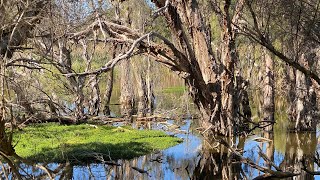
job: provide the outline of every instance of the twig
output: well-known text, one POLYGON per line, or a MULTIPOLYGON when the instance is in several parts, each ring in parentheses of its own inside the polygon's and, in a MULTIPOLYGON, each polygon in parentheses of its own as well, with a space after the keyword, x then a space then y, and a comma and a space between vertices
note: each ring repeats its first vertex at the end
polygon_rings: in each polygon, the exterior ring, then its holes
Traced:
POLYGON ((211 124, 209 127, 202 132, 200 133, 203 134, 210 129, 213 125, 211 124))
POLYGON ((169 5, 170 1, 169 3, 170 0, 166 0, 165 2, 165 6, 162 7, 156 10, 153 14, 153 20, 159 16, 161 12, 167 9, 169 5))
POLYGON ((216 140, 219 142, 229 149, 234 155, 238 156, 238 157, 242 163, 244 163, 264 173, 266 173, 261 176, 259 176, 253 179, 260 179, 261 177, 266 178, 274 177, 277 178, 282 178, 293 177, 298 175, 302 173, 295 173, 289 172, 275 171, 271 169, 264 167, 261 166, 255 163, 251 160, 248 158, 243 157, 243 156, 229 145, 224 139, 221 138, 216 140))
POLYGON ((77 76, 83 76, 96 74, 100 74, 104 72, 106 72, 110 70, 120 61, 127 58, 131 57, 132 54, 135 48, 136 47, 138 46, 140 42, 147 38, 151 35, 152 35, 152 31, 151 33, 146 34, 142 36, 133 42, 130 49, 124 54, 122 56, 121 54, 117 57, 111 60, 103 67, 99 69, 92 71, 80 73, 73 73, 63 74, 68 77, 77 76))
POLYGON ((309 174, 314 175, 320 175, 320 171, 312 171, 308 169, 306 163, 305 159, 303 159, 302 162, 303 167, 302 170, 303 170, 309 174))
POLYGON ((265 161, 267 163, 274 167, 277 171, 281 171, 282 173, 282 170, 272 161, 263 153, 262 152, 261 148, 258 146, 257 147, 259 148, 259 152, 258 153, 265 161))

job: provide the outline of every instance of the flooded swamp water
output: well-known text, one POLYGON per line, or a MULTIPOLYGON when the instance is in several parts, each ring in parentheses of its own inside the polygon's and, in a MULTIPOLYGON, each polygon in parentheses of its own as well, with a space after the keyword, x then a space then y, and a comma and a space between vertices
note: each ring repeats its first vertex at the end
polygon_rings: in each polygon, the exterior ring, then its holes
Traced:
MULTIPOLYGON (((320 179, 320 175, 312 175, 305 171, 320 171, 318 164, 320 164, 319 151, 320 125, 317 132, 292 133, 286 131, 288 124, 285 120, 280 120, 275 126, 274 133, 263 133, 258 129, 252 134, 245 137, 235 137, 226 141, 230 144, 230 148, 220 144, 215 140, 210 140, 202 137, 200 132, 195 129, 197 126, 197 120, 174 118, 178 120, 168 120, 164 122, 149 121, 142 123, 133 123, 132 126, 138 129, 152 129, 163 130, 167 133, 180 138, 184 141, 177 145, 161 151, 128 160, 121 160, 111 161, 98 156, 96 163, 77 165, 66 163, 55 163, 41 164, 49 169, 51 177, 49 177, 47 171, 37 168, 33 165, 19 164, 20 168, 19 173, 28 179, 90 179, 94 180, 113 179, 126 179, 130 180, 135 179, 139 180, 146 179, 184 180, 188 179, 264 179, 264 172, 242 161, 231 153, 231 147, 237 153, 257 165, 273 171, 284 172, 290 172, 296 174, 294 177, 290 177, 285 179, 320 179)), ((165 99, 158 99, 158 106, 161 109, 166 109, 167 115, 170 116, 175 113, 168 110, 183 107, 179 110, 186 115, 193 109, 186 104, 188 104, 183 97, 171 96, 167 94, 165 99)), ((10 172, 6 175, 0 167, 1 174, 0 175, 1 179, 12 179, 10 172)), ((124 125, 120 122, 112 125, 119 126, 124 125)), ((114 107, 113 111, 116 115, 118 110, 114 107)), ((9 166, 5 163, 2 168, 9 166)))
MULTIPOLYGON (((44 165, 52 171, 52 179, 131 179, 232 179, 252 179, 261 177, 264 173, 249 165, 237 161, 227 148, 214 142, 210 142, 202 137, 192 128, 193 121, 188 119, 179 121, 169 120, 165 123, 153 122, 147 122, 143 124, 133 124, 134 127, 141 129, 149 128, 154 129, 163 129, 168 133, 183 139, 182 143, 164 150, 129 160, 119 160, 111 162, 97 157, 99 163, 93 163, 86 165, 79 165, 51 163, 44 165), (169 128, 175 126, 175 131, 169 128)), ((314 176, 301 169, 305 167, 311 171, 319 171, 320 169, 314 160, 318 157, 319 145, 318 146, 319 132, 315 133, 306 132, 304 133, 289 133, 285 131, 277 131, 273 134, 262 134, 258 132, 245 138, 238 137, 233 139, 230 143, 232 148, 237 149, 242 156, 261 166, 276 170, 275 166, 284 172, 291 172, 299 175, 286 179, 320 179, 320 176, 314 176), (273 162, 265 161, 263 154, 273 162), (273 163, 273 166, 269 164, 273 163)), ((33 175, 29 178, 42 179, 49 179, 45 172, 33 166, 22 164, 23 168, 20 173, 23 175, 33 175)), ((5 178, 3 174, 1 178, 5 178)))

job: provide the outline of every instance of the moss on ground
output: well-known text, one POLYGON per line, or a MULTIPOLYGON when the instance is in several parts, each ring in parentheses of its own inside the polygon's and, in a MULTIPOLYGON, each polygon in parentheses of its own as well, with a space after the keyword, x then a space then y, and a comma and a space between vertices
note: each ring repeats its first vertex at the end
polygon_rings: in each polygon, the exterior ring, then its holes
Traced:
POLYGON ((47 124, 41 124, 28 127, 14 134, 15 150, 19 156, 38 162, 64 162, 67 160, 73 162, 92 162, 103 156, 104 160, 129 159, 173 146, 181 142, 179 138, 168 136, 163 131, 149 130, 137 130, 130 127, 93 126, 87 125, 75 125, 65 126, 52 123, 47 124))

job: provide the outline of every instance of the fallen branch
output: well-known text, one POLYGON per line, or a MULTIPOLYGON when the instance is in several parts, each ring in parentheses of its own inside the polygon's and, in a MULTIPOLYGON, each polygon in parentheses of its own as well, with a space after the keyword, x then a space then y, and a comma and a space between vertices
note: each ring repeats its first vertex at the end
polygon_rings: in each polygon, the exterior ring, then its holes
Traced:
POLYGON ((273 167, 278 171, 282 172, 283 171, 279 168, 281 167, 279 167, 272 161, 263 153, 262 152, 261 148, 258 146, 259 150, 258 154, 264 159, 266 163, 267 163, 273 167))
POLYGON ((147 174, 149 177, 149 175, 148 171, 141 169, 137 167, 130 167, 133 169, 137 171, 142 174, 147 174))
POLYGON ((244 163, 252 167, 253 168, 265 173, 265 174, 256 177, 255 180, 257 179, 274 178, 284 178, 293 177, 298 175, 301 173, 296 173, 279 171, 275 171, 271 169, 264 167, 261 166, 253 162, 251 159, 243 157, 240 153, 230 146, 226 141, 221 138, 220 139, 216 139, 218 142, 226 147, 235 155, 240 159, 240 162, 244 163))

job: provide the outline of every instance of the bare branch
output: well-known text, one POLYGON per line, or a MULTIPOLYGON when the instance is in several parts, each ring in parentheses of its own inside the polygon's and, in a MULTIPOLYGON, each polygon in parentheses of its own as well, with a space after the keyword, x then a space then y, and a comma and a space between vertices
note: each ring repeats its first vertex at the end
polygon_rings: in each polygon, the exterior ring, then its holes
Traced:
POLYGON ((117 57, 111 60, 103 67, 99 69, 93 71, 80 73, 75 73, 63 74, 68 77, 75 76, 83 76, 95 74, 100 74, 104 72, 106 72, 110 70, 119 62, 124 59, 130 58, 131 57, 134 50, 139 44, 141 42, 149 36, 153 34, 151 33, 149 33, 141 37, 134 41, 130 48, 125 54, 121 54, 117 57))
POLYGON ((216 140, 229 149, 234 155, 238 156, 241 162, 246 164, 264 173, 266 173, 261 176, 259 176, 253 179, 263 179, 261 178, 263 175, 263 178, 273 178, 271 177, 278 178, 282 178, 293 177, 299 175, 300 173, 285 172, 279 171, 275 171, 271 169, 264 167, 261 166, 255 163, 251 160, 248 158, 244 157, 237 151, 228 144, 224 139, 220 138, 216 140))

